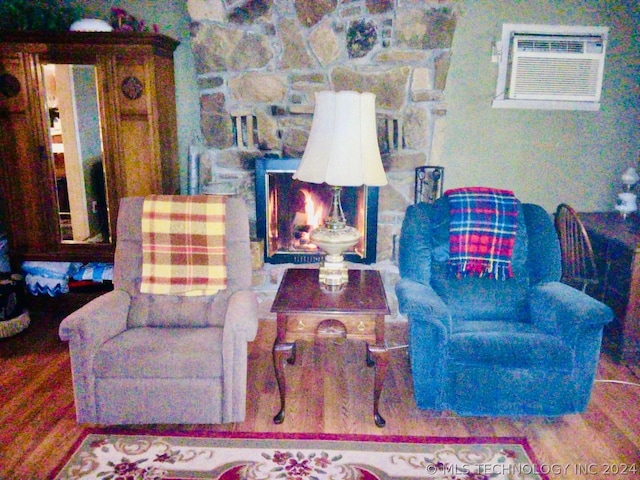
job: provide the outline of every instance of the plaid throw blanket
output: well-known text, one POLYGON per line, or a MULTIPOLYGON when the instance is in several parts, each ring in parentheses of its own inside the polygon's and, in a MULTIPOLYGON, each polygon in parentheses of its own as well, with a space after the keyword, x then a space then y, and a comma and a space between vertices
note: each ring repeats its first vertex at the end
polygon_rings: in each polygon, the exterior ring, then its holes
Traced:
POLYGON ((487 276, 491 278, 504 280, 513 277, 511 262, 517 227, 517 202, 512 191, 478 187, 457 188, 444 193, 449 198, 450 212, 450 263, 452 270, 457 277, 470 276, 487 276))
POLYGON ((193 296, 210 295, 226 288, 226 264, 224 238, 225 228, 225 198, 220 196, 182 196, 155 195, 145 198, 142 217, 142 244, 143 256, 141 293, 193 296))

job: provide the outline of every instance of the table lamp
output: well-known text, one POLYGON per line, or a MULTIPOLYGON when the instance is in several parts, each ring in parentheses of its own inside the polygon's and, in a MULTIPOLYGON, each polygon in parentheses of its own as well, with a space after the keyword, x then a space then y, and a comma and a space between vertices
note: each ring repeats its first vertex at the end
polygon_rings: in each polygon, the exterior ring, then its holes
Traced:
POLYGON ((361 233, 355 228, 347 225, 341 203, 341 188, 347 186, 381 186, 387 183, 378 145, 375 109, 375 94, 367 92, 343 91, 338 92, 322 91, 316 93, 314 114, 307 144, 299 166, 293 176, 297 180, 317 184, 325 183, 332 187, 333 194, 330 209, 323 225, 313 230, 310 234, 311 241, 326 253, 319 274, 320 283, 330 289, 339 289, 348 282, 348 273, 342 253, 358 243, 361 233))
POLYGON ((625 191, 630 192, 633 186, 640 181, 640 177, 637 172, 635 168, 629 166, 622 175, 622 182, 625 186, 625 191))
POLYGON ((624 192, 618 194, 618 199, 616 203, 615 209, 619 211, 624 219, 627 215, 637 210, 636 194, 632 192, 632 189, 640 180, 639 176, 634 167, 630 167, 622 174, 622 182, 624 185, 624 192))

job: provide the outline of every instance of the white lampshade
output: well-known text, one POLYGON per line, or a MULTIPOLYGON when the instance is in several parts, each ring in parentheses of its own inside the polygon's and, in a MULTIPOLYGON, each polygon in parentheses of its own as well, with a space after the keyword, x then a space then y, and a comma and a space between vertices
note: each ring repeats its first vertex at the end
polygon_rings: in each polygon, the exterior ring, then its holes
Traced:
POLYGON ((315 94, 315 109, 309 137, 304 154, 297 170, 292 177, 305 182, 320 184, 325 183, 334 186, 385 186, 387 182, 379 150, 377 134, 375 108, 375 94, 367 92, 343 91, 338 92, 322 91, 315 94))
POLYGON ((635 168, 631 167, 630 167, 623 173, 622 178, 622 183, 629 186, 633 186, 634 185, 640 181, 640 178, 635 168))

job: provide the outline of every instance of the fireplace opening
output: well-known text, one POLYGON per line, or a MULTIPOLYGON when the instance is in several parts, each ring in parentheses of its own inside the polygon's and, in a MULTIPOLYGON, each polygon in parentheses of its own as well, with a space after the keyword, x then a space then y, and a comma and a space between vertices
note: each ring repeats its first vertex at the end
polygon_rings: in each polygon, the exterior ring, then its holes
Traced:
MULTIPOLYGON (((324 254, 309 238, 310 232, 322 224, 331 204, 332 190, 328 184, 313 184, 292 179, 300 160, 296 158, 261 158, 256 160, 256 230, 258 238, 264 242, 264 260, 268 263, 291 263, 298 264, 319 262, 324 254)), ((357 228, 361 235, 360 241, 343 255, 346 261, 369 264, 376 262, 378 187, 359 186, 361 187, 343 187, 341 196, 343 209, 348 225, 357 228)))

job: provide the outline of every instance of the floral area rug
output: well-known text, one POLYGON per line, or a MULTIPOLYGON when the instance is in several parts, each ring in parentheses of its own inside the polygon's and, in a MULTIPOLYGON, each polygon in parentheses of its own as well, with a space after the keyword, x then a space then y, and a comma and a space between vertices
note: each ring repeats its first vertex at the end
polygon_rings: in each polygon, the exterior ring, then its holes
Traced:
POLYGON ((485 480, 493 479, 526 480, 548 480, 547 476, 541 471, 525 438, 449 438, 415 437, 259 434, 217 433, 162 435, 127 434, 95 431, 87 433, 53 477, 57 479, 152 480, 212 479, 227 480, 249 479, 258 480, 280 479, 285 480, 339 480, 412 479, 485 480))

